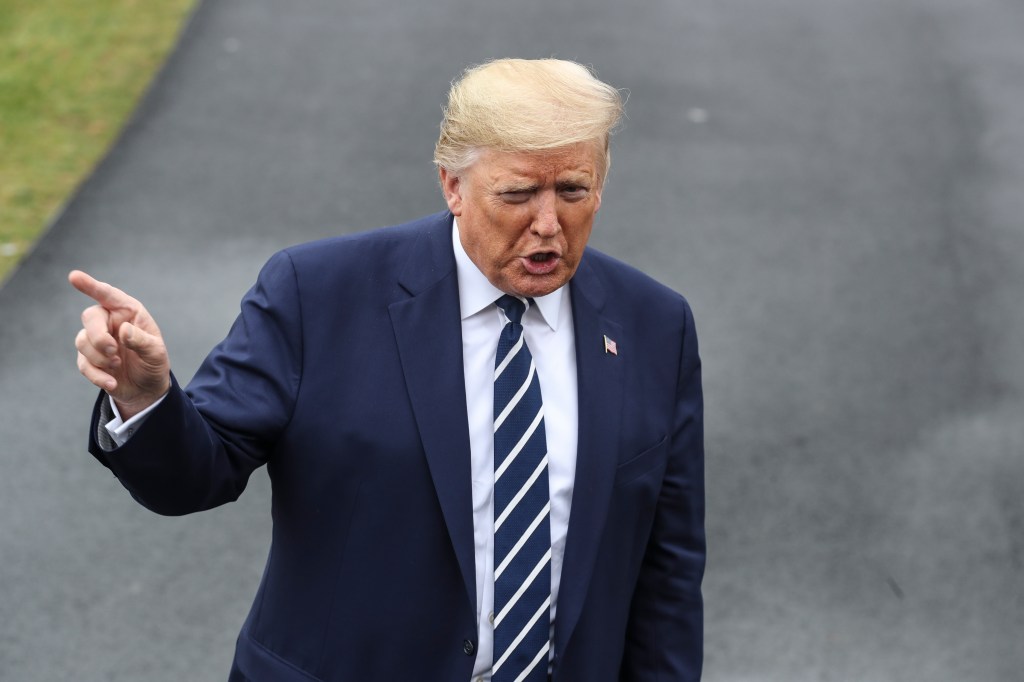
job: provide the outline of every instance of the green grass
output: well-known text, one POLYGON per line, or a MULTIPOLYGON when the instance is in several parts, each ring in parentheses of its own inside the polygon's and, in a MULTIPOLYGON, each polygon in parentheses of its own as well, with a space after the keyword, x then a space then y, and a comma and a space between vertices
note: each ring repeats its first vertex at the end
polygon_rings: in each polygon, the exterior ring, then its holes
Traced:
POLYGON ((0 0, 0 282, 30 247, 56 211, 106 151, 169 50, 195 0, 0 0))

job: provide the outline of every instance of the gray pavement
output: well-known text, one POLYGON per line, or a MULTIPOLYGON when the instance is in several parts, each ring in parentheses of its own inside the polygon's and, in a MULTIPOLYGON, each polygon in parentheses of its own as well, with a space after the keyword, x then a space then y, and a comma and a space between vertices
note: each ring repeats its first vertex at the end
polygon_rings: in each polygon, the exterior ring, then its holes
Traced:
POLYGON ((267 256, 288 243, 396 222, 444 208, 429 161, 447 83, 465 65, 498 56, 560 56, 594 64, 605 80, 630 90, 628 123, 615 141, 613 170, 593 242, 684 292, 695 308, 705 364, 708 474, 707 681, 1024 680, 1024 192, 1024 6, 1003 0, 701 0, 628 6, 603 0, 398 3, 244 0, 206 0, 122 139, 0 294, 0 680, 224 680, 237 633, 261 574, 269 537, 269 485, 261 471, 238 503, 204 514, 168 520, 144 511, 85 451, 85 428, 94 393, 75 371, 72 340, 84 299, 66 286, 65 271, 79 266, 145 300, 164 330, 177 374, 187 378, 232 320, 238 300, 267 256))

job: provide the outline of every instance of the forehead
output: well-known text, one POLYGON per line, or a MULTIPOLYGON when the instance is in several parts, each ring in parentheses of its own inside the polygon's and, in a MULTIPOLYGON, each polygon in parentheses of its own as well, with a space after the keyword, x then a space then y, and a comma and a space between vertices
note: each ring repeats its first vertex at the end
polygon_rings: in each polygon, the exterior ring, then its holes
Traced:
POLYGON ((598 157, 596 145, 583 143, 559 149, 530 152, 508 152, 491 149, 482 150, 478 159, 470 169, 485 177, 494 180, 508 178, 523 178, 560 177, 572 175, 596 175, 598 157))

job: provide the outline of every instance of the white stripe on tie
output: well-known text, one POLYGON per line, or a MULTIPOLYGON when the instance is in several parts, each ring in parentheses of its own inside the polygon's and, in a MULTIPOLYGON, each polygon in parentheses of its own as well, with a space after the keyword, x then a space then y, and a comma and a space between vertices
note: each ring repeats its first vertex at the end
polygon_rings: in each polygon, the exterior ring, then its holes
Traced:
POLYGON ((533 660, 520 675, 516 678, 515 682, 523 682, 532 670, 549 651, 550 642, 546 642, 533 660))
POLYGON ((499 516, 495 521, 495 533, 499 530, 501 526, 540 475, 546 468, 548 460, 547 453, 545 455, 520 489, 513 497, 499 516))
MULTIPOLYGON (((543 603, 512 642, 492 668, 492 674, 497 672, 511 654, 526 635, 542 614, 549 610, 550 604, 550 596, 548 596, 543 603)), ((527 673, 536 664, 536 658, 527 668, 527 673)), ((545 652, 547 650, 548 644, 546 643, 544 647, 545 652)))
POLYGON ((515 557, 519 550, 532 535, 536 528, 550 512, 550 502, 548 502, 526 530, 514 546, 509 551, 505 558, 495 570, 494 578, 497 580, 511 561, 515 557))
POLYGON ((508 467, 530 439, 542 420, 544 412, 542 405, 537 415, 520 440, 505 458, 501 465, 495 472, 495 482, 497 482, 508 467))
POLYGON ((517 341, 509 351, 499 366, 495 368, 494 380, 498 379, 504 370, 511 362, 521 349, 524 343, 525 335, 521 333, 517 341))
POLYGON ((526 579, 501 611, 496 617, 493 625, 497 627, 518 601, 522 595, 533 582, 539 573, 550 560, 551 556, 551 550, 549 546, 545 554, 534 568, 526 579))
POLYGON ((535 366, 531 357, 531 362, 528 374, 525 381, 510 400, 500 415, 494 420, 494 431, 496 432, 511 412, 518 404, 523 396, 529 388, 535 373, 535 366))

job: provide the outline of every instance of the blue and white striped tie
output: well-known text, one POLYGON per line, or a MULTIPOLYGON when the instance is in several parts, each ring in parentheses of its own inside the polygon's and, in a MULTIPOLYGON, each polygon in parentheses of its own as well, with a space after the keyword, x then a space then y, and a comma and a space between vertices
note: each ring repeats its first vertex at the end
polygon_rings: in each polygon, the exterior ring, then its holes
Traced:
POLYGON ((550 563, 551 559, 548 460, 541 391, 533 360, 523 335, 522 317, 530 301, 505 294, 497 302, 509 320, 501 332, 497 349, 494 388, 494 458, 495 472, 494 495, 495 534, 494 543, 494 656, 492 672, 492 682, 538 682, 547 680, 551 595, 550 563))

